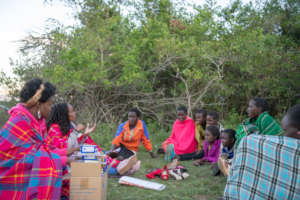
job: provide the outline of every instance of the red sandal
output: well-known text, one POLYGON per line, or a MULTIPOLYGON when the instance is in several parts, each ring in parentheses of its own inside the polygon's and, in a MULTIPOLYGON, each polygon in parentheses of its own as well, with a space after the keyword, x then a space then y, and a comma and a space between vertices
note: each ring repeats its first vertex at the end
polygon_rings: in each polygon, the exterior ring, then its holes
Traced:
POLYGON ((161 175, 161 179, 164 180, 168 180, 169 178, 168 173, 168 169, 166 165, 165 165, 162 170, 161 175))
POLYGON ((160 169, 156 169, 158 170, 155 170, 147 174, 146 177, 150 179, 154 179, 156 177, 154 176, 159 176, 161 174, 162 170, 160 169))

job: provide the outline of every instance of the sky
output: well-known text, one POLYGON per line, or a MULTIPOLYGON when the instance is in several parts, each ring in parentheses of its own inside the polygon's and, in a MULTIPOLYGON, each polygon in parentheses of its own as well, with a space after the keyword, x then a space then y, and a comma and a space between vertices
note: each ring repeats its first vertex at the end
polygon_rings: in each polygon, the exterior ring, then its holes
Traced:
POLYGON ((69 8, 64 6, 64 4, 58 1, 54 1, 50 4, 45 4, 43 0, 0 0, 0 66, 0 71, 7 73, 11 73, 11 68, 9 65, 9 57, 14 59, 18 58, 18 49, 20 45, 17 41, 25 37, 31 32, 37 32, 42 33, 47 23, 47 19, 52 18, 57 20, 61 23, 65 25, 71 25, 76 22, 72 16, 72 10, 69 8))
MULTIPOLYGON (((26 37, 30 32, 35 32, 42 33, 45 28, 48 19, 51 18, 58 20, 61 24, 68 25, 72 25, 76 23, 73 17, 73 13, 71 9, 67 7, 61 2, 59 0, 55 0, 50 4, 45 4, 43 0, 0 0, 0 67, 0 71, 10 74, 12 73, 11 67, 9 64, 9 57, 16 61, 19 57, 18 53, 17 53, 20 46, 19 40, 26 37)), ((191 2, 198 4, 203 4, 206 0, 188 0, 191 2)), ((224 5, 231 0, 220 0, 217 2, 221 5, 224 5)))

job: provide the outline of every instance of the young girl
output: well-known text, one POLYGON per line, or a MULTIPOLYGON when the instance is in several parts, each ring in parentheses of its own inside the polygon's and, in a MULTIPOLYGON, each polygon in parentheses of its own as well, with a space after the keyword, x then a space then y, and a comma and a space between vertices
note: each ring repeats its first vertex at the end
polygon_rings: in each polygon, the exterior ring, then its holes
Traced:
POLYGON ((205 132, 205 139, 203 147, 204 154, 203 158, 193 161, 195 166, 206 164, 204 163, 216 163, 220 154, 220 150, 221 140, 220 138, 219 140, 220 134, 218 127, 214 126, 207 126, 205 132))
POLYGON ((232 129, 225 129, 225 130, 221 132, 221 136, 222 144, 221 154, 218 160, 218 167, 224 175, 224 176, 228 176, 229 175, 229 171, 231 164, 231 162, 234 156, 234 145, 236 140, 235 137, 236 132, 232 129))
POLYGON ((202 109, 198 110, 196 110, 194 120, 195 118, 195 137, 198 143, 198 151, 203 149, 203 144, 205 136, 205 130, 204 132, 206 125, 206 117, 207 113, 206 110, 202 109))

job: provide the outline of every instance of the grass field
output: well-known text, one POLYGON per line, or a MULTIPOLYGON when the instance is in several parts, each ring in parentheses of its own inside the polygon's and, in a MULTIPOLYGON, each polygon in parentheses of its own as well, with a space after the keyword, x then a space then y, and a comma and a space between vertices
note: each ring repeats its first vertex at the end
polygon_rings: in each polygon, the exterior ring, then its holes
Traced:
MULTIPOLYGON (((136 187, 121 185, 118 182, 119 178, 109 178, 108 182, 107 199, 110 200, 206 200, 215 199, 218 197, 222 196, 226 182, 225 176, 212 176, 212 172, 209 166, 203 166, 197 167, 193 166, 192 161, 183 161, 179 164, 185 167, 190 175, 187 179, 179 181, 173 180, 164 181, 158 178, 150 180, 153 181, 158 182, 166 185, 166 188, 162 191, 149 190, 136 187)), ((146 176, 147 170, 155 168, 162 168, 165 164, 163 155, 160 155, 153 159, 150 157, 141 144, 138 154, 138 159, 141 160, 141 170, 131 176, 147 180, 146 176)), ((96 142, 105 149, 110 149, 111 141, 113 139, 116 128, 110 128, 104 125, 97 128, 97 131, 91 135, 96 142)), ((168 131, 163 130, 159 127, 149 123, 148 128, 154 152, 160 147, 161 142, 165 140, 170 134, 168 131)))
MULTIPOLYGON (((110 200, 206 200, 215 199, 218 197, 222 196, 223 191, 226 183, 225 177, 221 176, 213 176, 209 166, 204 166, 196 167, 192 165, 192 161, 183 161, 179 164, 185 167, 190 175, 187 179, 179 181, 173 180, 164 181, 158 178, 150 180, 153 181, 158 182, 166 185, 166 188, 162 191, 157 191, 144 189, 136 187, 121 185, 118 182, 118 178, 109 178, 108 182, 107 199, 110 200)), ((148 153, 144 151, 138 152, 138 156, 142 163, 140 171, 136 172, 132 177, 141 178, 146 180, 145 174, 147 173, 146 169, 159 168, 163 167, 164 163, 163 156, 152 159, 148 153)))

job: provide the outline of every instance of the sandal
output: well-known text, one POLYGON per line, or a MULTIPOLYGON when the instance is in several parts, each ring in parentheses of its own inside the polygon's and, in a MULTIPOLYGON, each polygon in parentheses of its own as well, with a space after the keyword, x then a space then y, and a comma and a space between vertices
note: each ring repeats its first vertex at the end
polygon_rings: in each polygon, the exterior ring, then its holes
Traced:
POLYGON ((169 179, 167 166, 165 165, 161 172, 161 179, 164 180, 168 180, 169 179))
POLYGON ((147 174, 146 173, 146 177, 150 179, 154 179, 156 175, 157 176, 161 176, 160 175, 162 171, 161 169, 156 169, 151 172, 147 174))

